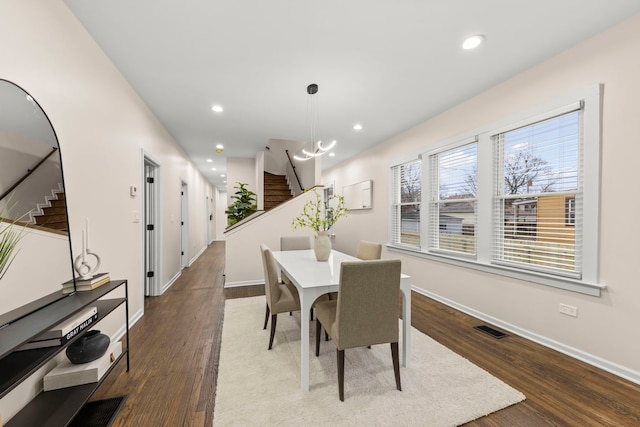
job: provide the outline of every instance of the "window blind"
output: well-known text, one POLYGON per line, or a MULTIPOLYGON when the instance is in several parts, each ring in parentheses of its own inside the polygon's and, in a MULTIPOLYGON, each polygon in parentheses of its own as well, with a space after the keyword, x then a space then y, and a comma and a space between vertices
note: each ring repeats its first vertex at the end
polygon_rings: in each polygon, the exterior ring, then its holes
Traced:
POLYGON ((416 160, 398 165, 392 167, 392 182, 391 227, 391 243, 416 247, 420 248, 420 217, 421 195, 422 191, 421 186, 421 164, 420 160, 416 160))
POLYGON ((476 253, 476 238, 477 208, 476 204, 477 192, 477 141, 430 155, 430 177, 431 187, 430 192, 431 198, 429 206, 429 250, 449 251, 472 255, 476 253))
POLYGON ((495 191, 493 219, 492 263, 500 264, 558 275, 580 278, 582 269, 582 143, 581 126, 582 112, 578 109, 525 126, 499 133, 493 136, 495 159, 495 191))

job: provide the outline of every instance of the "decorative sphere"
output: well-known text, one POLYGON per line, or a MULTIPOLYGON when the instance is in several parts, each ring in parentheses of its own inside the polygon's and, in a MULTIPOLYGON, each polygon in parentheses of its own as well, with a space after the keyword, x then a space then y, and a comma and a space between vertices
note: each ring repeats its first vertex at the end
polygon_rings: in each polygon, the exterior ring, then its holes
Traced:
POLYGON ((110 344, 110 339, 107 335, 103 334, 98 330, 90 330, 72 344, 66 349, 66 354, 71 363, 76 364, 84 364, 96 360, 105 354, 110 344))

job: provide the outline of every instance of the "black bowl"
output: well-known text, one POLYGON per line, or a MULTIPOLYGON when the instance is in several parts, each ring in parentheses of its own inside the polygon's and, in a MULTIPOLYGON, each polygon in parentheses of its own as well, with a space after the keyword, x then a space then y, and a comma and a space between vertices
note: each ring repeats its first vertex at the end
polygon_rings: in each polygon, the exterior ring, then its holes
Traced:
POLYGON ((72 344, 66 349, 66 354, 71 363, 76 364, 84 364, 96 360, 105 354, 110 344, 110 339, 107 335, 103 334, 98 330, 90 330, 72 344))

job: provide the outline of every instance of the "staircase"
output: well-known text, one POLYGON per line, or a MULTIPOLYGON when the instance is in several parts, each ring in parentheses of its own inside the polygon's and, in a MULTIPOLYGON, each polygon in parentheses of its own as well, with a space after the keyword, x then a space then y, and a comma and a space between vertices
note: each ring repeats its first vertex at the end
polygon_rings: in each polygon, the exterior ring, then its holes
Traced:
POLYGON ((41 214, 37 214, 33 215, 36 225, 52 229, 68 232, 68 225, 66 204, 65 193, 61 192, 55 192, 55 198, 48 199, 48 205, 40 207, 41 214))
POLYGON ((276 175, 266 172, 264 174, 264 210, 267 211, 292 198, 293 197, 285 176, 283 175, 276 175))

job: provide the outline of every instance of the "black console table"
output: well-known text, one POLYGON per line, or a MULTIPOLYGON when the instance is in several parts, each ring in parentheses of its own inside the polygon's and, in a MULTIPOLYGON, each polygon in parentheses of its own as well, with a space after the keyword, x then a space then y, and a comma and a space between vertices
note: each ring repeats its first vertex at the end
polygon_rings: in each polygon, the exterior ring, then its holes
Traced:
POLYGON ((39 393, 36 397, 10 420, 6 423, 6 427, 35 426, 50 427, 65 426, 69 424, 95 391, 102 381, 122 358, 126 356, 127 370, 129 372, 129 330, 128 285, 127 280, 116 280, 101 286, 95 290, 79 292, 58 300, 1 328, 0 333, 0 398, 2 398, 46 363, 83 335, 86 331, 80 333, 61 346, 21 351, 15 351, 19 346, 63 321, 71 318, 84 310, 88 306, 97 306, 98 318, 94 326, 115 309, 124 304, 126 320, 125 344, 120 355, 111 365, 99 382, 39 393), (121 287, 125 289, 125 297, 110 298, 107 294, 121 287))

